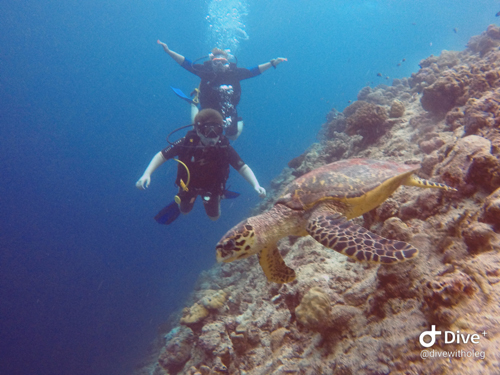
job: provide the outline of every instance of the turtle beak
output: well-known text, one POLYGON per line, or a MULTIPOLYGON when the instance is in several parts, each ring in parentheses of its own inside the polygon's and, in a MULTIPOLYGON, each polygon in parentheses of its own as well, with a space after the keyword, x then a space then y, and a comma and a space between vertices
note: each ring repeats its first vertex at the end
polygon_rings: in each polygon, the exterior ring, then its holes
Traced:
POLYGON ((256 250, 252 251, 255 243, 255 235, 253 226, 249 224, 247 220, 240 223, 227 232, 225 236, 220 240, 216 246, 216 258, 218 263, 222 262, 227 263, 239 259, 243 259, 256 253, 256 250))
POLYGON ((216 258, 218 263, 225 262, 230 262, 234 259, 231 259, 233 255, 236 250, 236 245, 234 239, 230 238, 222 238, 216 246, 216 258))

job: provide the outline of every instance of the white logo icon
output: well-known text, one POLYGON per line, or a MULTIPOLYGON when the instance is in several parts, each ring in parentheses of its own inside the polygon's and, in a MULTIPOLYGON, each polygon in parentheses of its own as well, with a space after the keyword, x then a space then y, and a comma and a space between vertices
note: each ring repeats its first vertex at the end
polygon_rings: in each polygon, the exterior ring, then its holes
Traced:
POLYGON ((436 331, 435 329, 436 325, 432 325, 431 327, 431 331, 426 331, 422 332, 419 338, 419 341, 422 346, 427 348, 433 346, 435 343, 436 339, 436 335, 441 335, 441 331, 436 331), (431 339, 429 343, 425 342, 423 338, 430 335, 431 339))

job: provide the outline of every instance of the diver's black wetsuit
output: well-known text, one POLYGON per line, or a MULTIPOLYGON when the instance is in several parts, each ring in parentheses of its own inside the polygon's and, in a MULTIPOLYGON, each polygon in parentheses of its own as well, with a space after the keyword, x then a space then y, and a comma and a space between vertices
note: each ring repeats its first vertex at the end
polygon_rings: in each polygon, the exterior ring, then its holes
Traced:
POLYGON ((226 130, 226 134, 231 135, 236 134, 238 118, 236 107, 239 102, 241 94, 241 86, 240 81, 257 76, 261 74, 258 66, 249 69, 245 68, 238 68, 235 63, 230 63, 228 70, 221 72, 215 72, 209 60, 203 64, 194 64, 186 57, 181 66, 187 70, 201 78, 199 99, 201 109, 210 108, 217 110, 222 114, 225 124, 226 130))
MULTIPOLYGON (((179 188, 178 196, 181 198, 180 210, 184 213, 190 212, 198 195, 202 196, 205 209, 208 216, 213 217, 217 217, 220 213, 219 207, 220 197, 223 193, 225 189, 225 184, 229 174, 229 168, 230 164, 238 172, 245 163, 231 145, 226 137, 222 135, 216 145, 211 147, 204 146, 195 131, 191 130, 184 137, 177 141, 172 145, 161 151, 166 160, 176 157, 186 165, 190 173, 190 178, 187 192, 179 188)), ((188 175, 185 167, 179 163, 176 182, 179 187, 181 178, 186 184, 188 181, 188 175)))

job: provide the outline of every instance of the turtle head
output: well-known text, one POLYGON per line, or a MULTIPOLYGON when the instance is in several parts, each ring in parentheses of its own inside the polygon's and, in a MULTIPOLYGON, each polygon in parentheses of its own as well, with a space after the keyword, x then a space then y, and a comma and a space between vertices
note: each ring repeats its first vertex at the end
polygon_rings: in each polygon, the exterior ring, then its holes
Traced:
POLYGON ((243 259, 259 252, 260 250, 256 239, 254 226, 249 223, 248 220, 244 220, 227 232, 217 244, 216 247, 216 254, 217 262, 223 262, 228 263, 239 259, 243 259))

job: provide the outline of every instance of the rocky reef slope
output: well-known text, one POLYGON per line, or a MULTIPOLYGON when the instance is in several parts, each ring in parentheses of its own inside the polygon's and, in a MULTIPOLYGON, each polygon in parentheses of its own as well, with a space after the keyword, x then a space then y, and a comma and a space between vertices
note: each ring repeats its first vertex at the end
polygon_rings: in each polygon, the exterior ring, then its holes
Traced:
POLYGON ((357 263, 322 246, 309 237, 288 237, 278 244, 285 261, 297 271, 297 279, 289 284, 281 285, 267 282, 256 257, 217 266, 201 275, 187 307, 170 321, 170 326, 152 363, 140 370, 140 374, 263 374, 500 374, 500 167, 500 29, 491 25, 481 36, 473 37, 463 52, 443 51, 439 57, 432 56, 422 61, 420 70, 407 79, 395 80, 392 86, 365 87, 359 92, 358 99, 341 113, 332 109, 319 135, 320 141, 294 160, 272 183, 272 194, 255 212, 270 208, 287 182, 321 165, 346 158, 364 157, 422 164, 421 177, 453 186, 458 192, 402 187, 380 207, 355 221, 384 237, 410 242, 421 251, 417 260, 391 266, 357 263), (421 359, 420 333, 431 329, 432 324, 443 333, 429 350, 435 358, 421 359), (479 335, 476 342, 445 343, 444 331, 479 335), (461 358, 442 358, 444 352, 460 353, 461 358))

